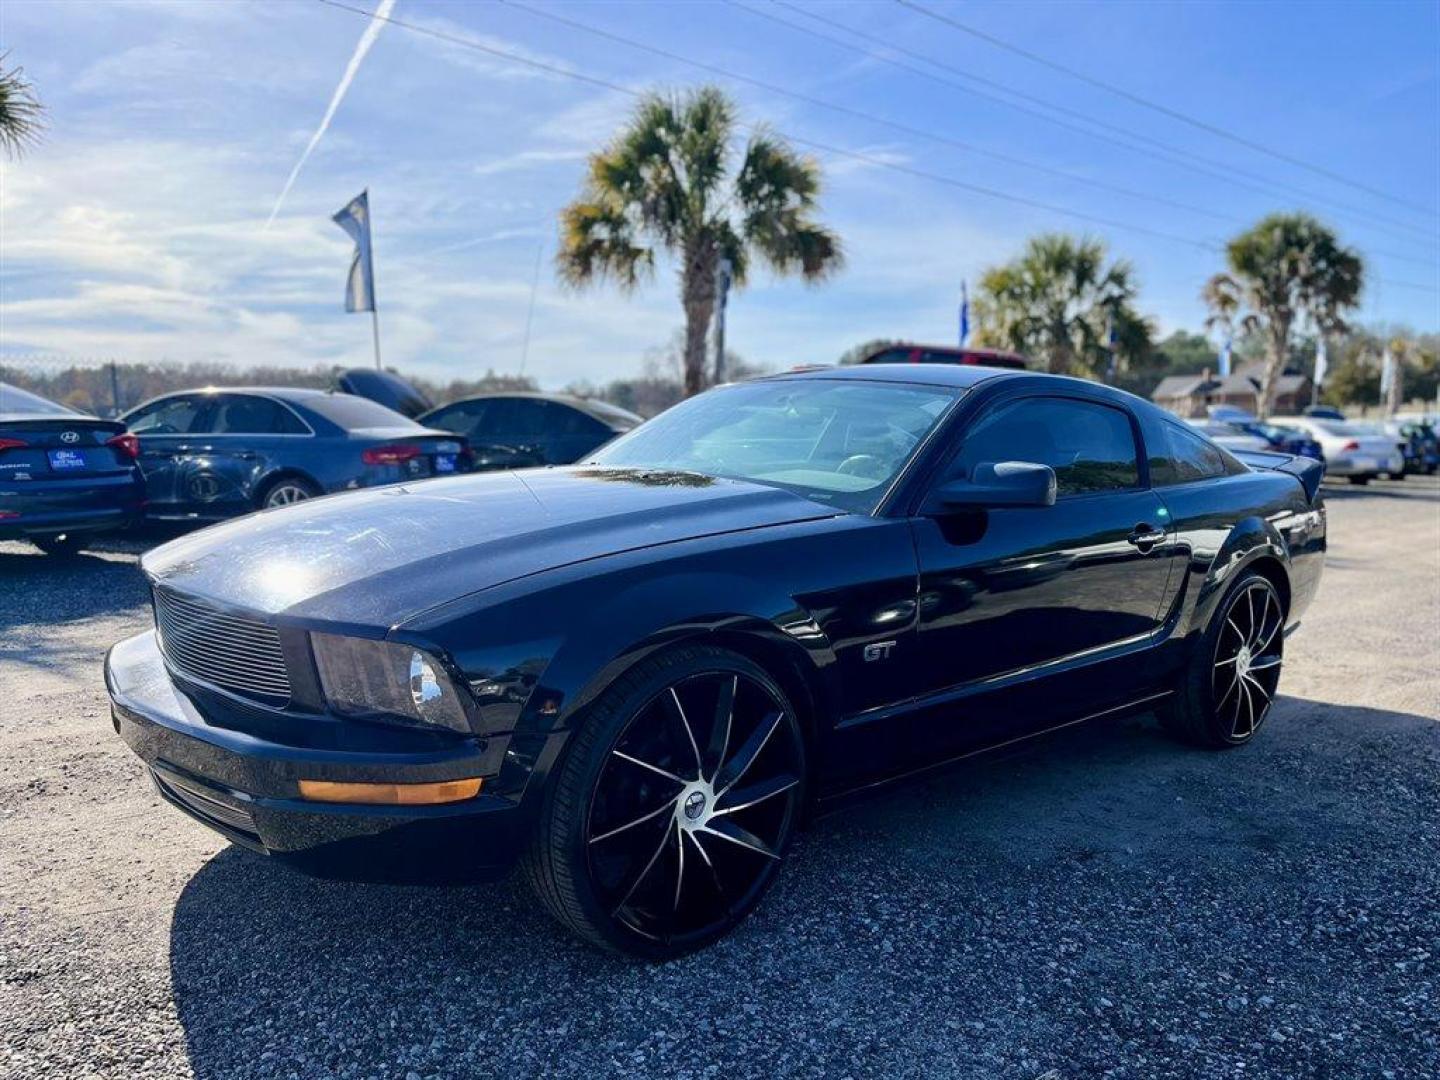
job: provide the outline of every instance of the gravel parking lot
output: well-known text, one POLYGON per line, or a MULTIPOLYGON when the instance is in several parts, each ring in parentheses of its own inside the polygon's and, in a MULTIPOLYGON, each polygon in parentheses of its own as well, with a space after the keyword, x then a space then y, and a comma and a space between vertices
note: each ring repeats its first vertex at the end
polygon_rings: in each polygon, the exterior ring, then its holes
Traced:
POLYGON ((1142 718, 1073 732, 1001 759, 983 759, 816 823, 759 914, 715 949, 660 968, 595 954, 554 929, 518 885, 460 888, 361 886, 308 879, 234 848, 162 804, 110 727, 100 668, 105 647, 149 618, 133 540, 67 564, 0 543, 0 1075, 7 1077, 441 1077, 471 1075, 1122 1077, 1434 1077, 1440 1074, 1440 482, 1330 486, 1331 554, 1322 593, 1290 647, 1282 699, 1257 745, 1225 754, 1182 749, 1142 718))

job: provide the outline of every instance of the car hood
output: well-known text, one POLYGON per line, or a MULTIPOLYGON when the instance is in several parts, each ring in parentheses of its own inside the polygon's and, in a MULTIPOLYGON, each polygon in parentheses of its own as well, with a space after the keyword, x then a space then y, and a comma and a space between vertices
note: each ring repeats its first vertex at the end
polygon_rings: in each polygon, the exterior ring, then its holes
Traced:
POLYGON ((390 627, 438 604, 527 575, 607 555, 716 534, 836 516, 834 509, 788 492, 756 484, 678 472, 576 467, 480 474, 338 495, 262 512, 204 530, 154 549, 141 560, 144 570, 157 585, 233 607, 303 620, 390 627))

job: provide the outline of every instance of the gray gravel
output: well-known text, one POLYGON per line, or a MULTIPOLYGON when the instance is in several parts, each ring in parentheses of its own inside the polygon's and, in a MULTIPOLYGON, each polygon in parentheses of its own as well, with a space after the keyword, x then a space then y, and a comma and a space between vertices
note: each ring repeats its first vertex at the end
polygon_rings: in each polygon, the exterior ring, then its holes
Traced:
POLYGON ((133 541, 65 567, 7 543, 0 555, 0 1077, 434 1077, 494 1075, 1113 1077, 1437 1077, 1440 1063, 1440 483, 1414 480, 1332 491, 1332 557, 1320 598, 1291 644, 1282 700, 1257 745, 1222 755, 1177 748, 1141 719, 1070 734, 1019 754, 981 761, 818 822, 755 919, 711 951, 659 968, 589 952, 554 929, 517 886, 433 889, 349 885, 308 879, 233 848, 159 803, 109 726, 99 666, 106 645, 146 623, 133 541))

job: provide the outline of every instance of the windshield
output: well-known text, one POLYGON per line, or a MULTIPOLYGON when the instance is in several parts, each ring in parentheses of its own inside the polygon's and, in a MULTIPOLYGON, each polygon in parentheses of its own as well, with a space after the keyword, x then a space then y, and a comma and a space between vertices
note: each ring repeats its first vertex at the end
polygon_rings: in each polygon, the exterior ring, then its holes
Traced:
POLYGON ((685 401, 602 449, 589 460, 599 465, 682 470, 751 481, 788 489, 820 502, 859 512, 871 512, 929 431, 959 395, 955 390, 864 381, 806 379, 753 382, 723 387, 685 401))

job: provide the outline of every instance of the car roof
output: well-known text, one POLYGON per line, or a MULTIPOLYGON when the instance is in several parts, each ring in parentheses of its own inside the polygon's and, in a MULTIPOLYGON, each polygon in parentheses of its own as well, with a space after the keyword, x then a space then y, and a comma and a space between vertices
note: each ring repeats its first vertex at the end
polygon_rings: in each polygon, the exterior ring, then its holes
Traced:
POLYGON ((568 394, 517 390, 498 390, 482 392, 446 402, 426 412, 438 412, 451 406, 465 402, 499 399, 521 398, 553 402, 571 407, 603 420, 607 412, 615 411, 630 417, 641 419, 630 411, 606 402, 593 402, 588 399, 568 394), (604 408, 595 408, 597 404, 604 408))
POLYGON ((759 380, 848 380, 951 387, 966 389, 988 380, 999 378, 1021 378, 1034 373, 1002 368, 992 368, 979 365, 959 365, 935 363, 882 363, 858 365, 779 373, 771 376, 764 376, 759 380))

